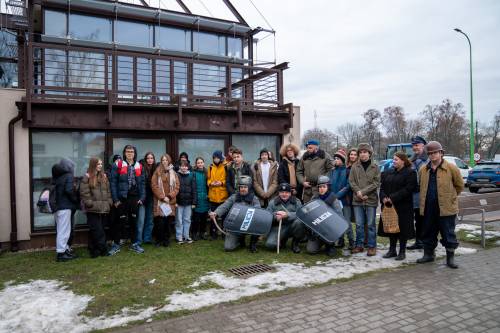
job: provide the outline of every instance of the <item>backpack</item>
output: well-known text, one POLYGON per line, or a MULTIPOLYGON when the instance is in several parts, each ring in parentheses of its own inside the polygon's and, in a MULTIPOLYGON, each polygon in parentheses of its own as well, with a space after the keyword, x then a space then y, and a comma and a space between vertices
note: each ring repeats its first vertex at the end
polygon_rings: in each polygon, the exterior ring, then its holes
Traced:
POLYGON ((56 200, 56 188, 55 184, 52 184, 45 188, 41 191, 37 204, 37 206, 40 213, 50 214, 54 213, 57 209, 56 200))

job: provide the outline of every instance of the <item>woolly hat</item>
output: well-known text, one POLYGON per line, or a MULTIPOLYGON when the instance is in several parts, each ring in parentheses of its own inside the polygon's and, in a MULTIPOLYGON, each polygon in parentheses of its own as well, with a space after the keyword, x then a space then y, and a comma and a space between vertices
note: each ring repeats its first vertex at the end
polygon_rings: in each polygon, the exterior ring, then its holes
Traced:
POLYGON ((189 158, 187 153, 185 152, 181 152, 179 156, 179 160, 180 159, 183 157, 187 158, 185 159, 189 161, 189 158))
POLYGON ((344 163, 345 163, 347 158, 347 154, 345 150, 343 149, 339 149, 334 155, 334 157, 339 157, 343 162, 344 163))
POLYGON ((305 145, 306 147, 310 145, 314 145, 319 146, 320 144, 319 140, 311 139, 307 141, 305 145))
POLYGON ((361 150, 365 150, 369 152, 371 156, 372 153, 373 155, 373 149, 369 143, 360 143, 358 146, 358 150, 357 148, 358 153, 358 155, 361 150))

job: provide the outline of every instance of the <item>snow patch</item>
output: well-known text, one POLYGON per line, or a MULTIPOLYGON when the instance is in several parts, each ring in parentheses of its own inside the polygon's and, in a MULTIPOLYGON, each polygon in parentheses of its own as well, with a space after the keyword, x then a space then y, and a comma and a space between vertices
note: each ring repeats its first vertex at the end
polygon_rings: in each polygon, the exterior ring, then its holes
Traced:
MULTIPOLYGON (((300 263, 276 263, 272 265, 275 271, 258 274, 245 279, 228 276, 221 272, 211 272, 197 279, 190 287, 195 290, 187 292, 178 291, 166 297, 167 304, 159 308, 150 307, 142 310, 134 310, 126 307, 119 313, 109 317, 90 318, 80 314, 88 305, 93 297, 84 295, 77 295, 57 281, 46 281, 40 280, 18 285, 7 285, 0 293, 0 332, 66 332, 79 333, 99 329, 121 326, 133 321, 148 320, 154 315, 161 312, 173 312, 181 310, 193 310, 212 305, 237 300, 241 298, 289 288, 304 287, 328 282, 335 279, 350 278, 355 275, 381 269, 398 267, 404 264, 413 262, 422 255, 419 251, 407 251, 407 259, 403 261, 382 258, 383 251, 378 251, 376 256, 368 257, 363 253, 353 255, 349 258, 333 259, 308 267, 300 263), (216 284, 214 288, 196 290, 199 287, 208 283, 216 284)), ((460 247, 456 250, 456 254, 469 254, 477 251, 473 249, 460 247)), ((439 245, 436 255, 444 256, 446 250, 439 245)))
MULTIPOLYGON (((457 230, 462 230, 466 232, 466 236, 465 237, 470 239, 474 238, 481 237, 481 226, 468 224, 459 224, 454 228, 457 230)), ((500 231, 497 231, 485 230, 485 238, 487 239, 500 238, 500 231)))

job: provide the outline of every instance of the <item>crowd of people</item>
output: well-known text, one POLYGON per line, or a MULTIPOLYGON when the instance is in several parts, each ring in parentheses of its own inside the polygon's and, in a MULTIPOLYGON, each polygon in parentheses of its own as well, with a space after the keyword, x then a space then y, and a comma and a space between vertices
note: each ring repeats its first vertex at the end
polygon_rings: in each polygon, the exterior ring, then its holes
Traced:
POLYGON ((458 211, 457 196, 463 189, 463 181, 457 168, 443 159, 444 150, 440 143, 417 136, 412 139, 413 155, 409 156, 404 152, 396 152, 393 157, 393 165, 382 173, 372 157, 373 149, 368 143, 362 143, 356 148, 340 149, 332 156, 320 148, 318 140, 309 140, 303 155, 299 158, 299 147, 293 144, 283 144, 278 162, 265 147, 253 163, 245 161, 243 153, 238 147, 230 147, 225 157, 221 150, 214 151, 210 165, 201 157, 197 157, 192 165, 186 152, 181 153, 177 161, 173 161, 170 155, 164 154, 158 160, 152 152, 147 152, 140 161, 135 147, 126 144, 121 155, 114 155, 112 165, 105 171, 102 159, 91 157, 87 171, 76 187, 74 179, 74 162, 64 158, 52 168, 56 208, 54 213, 57 230, 57 261, 73 260, 76 256, 68 243, 72 230, 72 217, 77 208, 86 213, 89 230, 88 247, 91 257, 117 255, 129 241, 129 249, 137 253, 144 253, 143 243, 169 247, 173 233, 175 242, 182 244, 200 240, 215 240, 223 235, 225 251, 232 251, 246 246, 244 233, 223 232, 223 219, 235 204, 264 208, 273 214, 273 224, 268 235, 261 237, 253 235, 249 237, 249 251, 256 252, 259 239, 265 238, 265 247, 272 250, 285 247, 289 239, 293 253, 299 253, 303 242, 308 253, 315 254, 323 251, 330 256, 335 256, 339 248, 345 248, 355 254, 366 251, 367 257, 377 254, 377 236, 389 238, 389 249, 384 258, 405 259, 406 249, 423 249, 424 254, 417 263, 433 262, 439 233, 447 254, 447 266, 457 268, 454 258, 454 252, 458 245, 454 229, 458 211), (348 229, 335 243, 328 243, 306 228, 296 217, 297 210, 312 200, 321 200, 350 222, 348 229), (382 211, 393 207, 397 214, 398 232, 387 232, 381 222, 376 226, 377 209, 380 204, 382 211), (413 245, 407 247, 407 240, 416 239, 413 245))

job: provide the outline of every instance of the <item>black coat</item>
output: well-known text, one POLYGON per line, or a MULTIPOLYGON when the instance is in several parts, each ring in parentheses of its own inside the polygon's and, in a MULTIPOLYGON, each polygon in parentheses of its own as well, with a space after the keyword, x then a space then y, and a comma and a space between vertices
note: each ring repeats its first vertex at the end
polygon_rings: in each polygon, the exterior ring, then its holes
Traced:
MULTIPOLYGON (((288 162, 283 158, 279 163, 278 168, 278 184, 287 183, 291 184, 290 183, 290 175, 288 166, 288 162)), ((298 198, 302 198, 302 189, 303 191, 302 184, 301 184, 297 181, 297 186, 296 191, 298 192, 294 195, 298 198)), ((295 166, 295 170, 297 170, 299 159, 296 159, 293 161, 295 166)))
MULTIPOLYGON (((232 165, 233 164, 230 164, 226 165, 226 186, 229 196, 238 192, 238 189, 235 188, 236 172, 232 165)), ((250 165, 246 162, 243 162, 241 166, 240 175, 241 176, 245 175, 248 176, 252 177, 252 173, 250 165)))
POLYGON ((197 204, 196 183, 195 178, 192 172, 186 174, 178 173, 180 184, 179 193, 178 191, 176 202, 179 206, 189 206, 197 204))
POLYGON ((417 189, 417 176, 415 171, 410 167, 405 167, 399 171, 392 169, 385 171, 382 175, 380 194, 380 200, 382 204, 384 198, 389 197, 394 205, 397 213, 400 231, 400 234, 388 234, 384 233, 382 219, 379 224, 378 229, 378 235, 383 237, 396 236, 411 239, 415 237, 415 232, 414 227, 413 194, 417 189))
POLYGON ((55 186, 56 196, 56 204, 57 210, 62 210, 69 209, 74 210, 78 208, 78 197, 74 187, 74 165, 72 161, 65 159, 56 164, 52 167, 52 181, 55 186))

